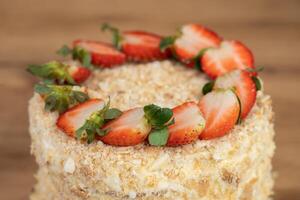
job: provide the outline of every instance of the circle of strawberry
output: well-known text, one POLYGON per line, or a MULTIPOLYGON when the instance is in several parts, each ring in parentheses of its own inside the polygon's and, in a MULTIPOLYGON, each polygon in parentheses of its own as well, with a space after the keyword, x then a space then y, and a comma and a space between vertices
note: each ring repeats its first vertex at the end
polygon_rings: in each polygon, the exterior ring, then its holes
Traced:
POLYGON ((105 104, 104 100, 98 99, 91 99, 87 101, 86 101, 71 108, 65 112, 61 115, 59 117, 57 121, 57 126, 62 130, 68 135, 72 137, 76 137, 76 130, 83 126, 85 122, 91 115, 93 113, 104 108, 105 104))
POLYGON ((178 35, 163 38, 158 35, 143 31, 125 31, 120 33, 118 29, 105 24, 101 29, 113 32, 113 45, 101 42, 86 40, 77 40, 73 42, 73 49, 63 46, 58 52, 62 56, 72 55, 73 59, 80 61, 83 66, 70 65, 55 61, 38 66, 34 64, 28 68, 29 72, 44 79, 45 84, 38 84, 35 89, 45 100, 45 109, 49 111, 58 111, 60 115, 56 125, 68 135, 90 143, 95 139, 100 139, 106 144, 118 146, 129 146, 141 143, 148 137, 149 144, 156 146, 177 146, 192 143, 198 138, 203 139, 213 139, 227 134, 241 119, 245 119, 255 104, 257 90, 261 89, 261 82, 256 75, 259 69, 254 69, 254 59, 250 50, 238 40, 224 41, 214 32, 198 24, 189 24, 182 26, 178 35), (115 108, 109 108, 109 101, 106 105, 101 99, 90 99, 85 93, 73 90, 72 86, 65 86, 49 85, 49 83, 68 84, 72 85, 81 83, 89 77, 92 65, 97 65, 103 67, 110 67, 123 64, 126 58, 131 61, 146 61, 166 59, 170 56, 171 51, 178 60, 190 67, 197 67, 205 72, 213 81, 206 84, 203 88, 203 97, 198 104, 191 102, 184 103, 172 109, 164 108, 151 104, 141 108, 135 108, 122 112, 115 108))
POLYGON ((165 59, 169 57, 169 51, 160 49, 160 43, 162 39, 162 36, 152 33, 144 31, 137 30, 120 32, 118 29, 107 24, 102 24, 102 31, 108 30, 113 33, 113 42, 114 46, 122 51, 126 56, 128 60, 133 61, 140 61, 144 62, 145 61, 160 60, 165 59))
POLYGON ((57 122, 57 126, 62 130, 68 135, 76 138, 82 140, 87 140, 88 143, 90 143, 98 136, 103 136, 107 134, 107 131, 101 130, 102 126, 112 120, 119 117, 123 113, 119 110, 114 108, 109 108, 110 104, 109 101, 106 105, 103 100, 99 99, 91 99, 86 101, 71 108, 59 116, 57 122))
POLYGON ((216 47, 220 44, 221 40, 221 39, 216 33, 201 25, 195 24, 187 24, 189 25, 184 25, 181 29, 181 35, 176 39, 174 43, 174 47, 176 54, 181 60, 185 61, 193 59, 200 51, 206 48, 212 47, 216 47))
POLYGON ((234 70, 230 72, 218 77, 215 81, 214 85, 214 89, 233 89, 238 97, 241 103, 241 117, 242 119, 246 118, 246 117, 252 108, 255 103, 256 99, 256 86, 252 78, 251 77, 249 72, 241 70, 234 70))
POLYGON ((178 34, 174 36, 167 37, 163 40, 161 44, 161 48, 163 49, 168 47, 171 48, 177 59, 188 66, 193 67, 198 65, 198 60, 207 49, 213 47, 218 47, 222 40, 216 33, 209 29, 201 25, 197 24, 189 24, 182 26, 178 34))
POLYGON ((91 73, 91 71, 85 67, 78 66, 74 65, 70 65, 69 69, 68 70, 69 73, 73 79, 77 84, 81 84, 82 83, 86 80, 87 80, 91 73))
POLYGON ((169 55, 168 51, 161 51, 160 46, 160 42, 162 38, 161 36, 151 33, 143 31, 127 31, 123 33, 122 50, 127 56, 129 60, 138 61, 144 61, 159 60, 166 59, 169 55))
POLYGON ((210 92, 203 96, 199 103, 200 109, 206 121, 206 125, 204 130, 202 134, 200 135, 200 139, 211 139, 215 138, 220 137, 228 133, 235 125, 238 121, 240 113, 240 104, 238 98, 235 94, 231 89, 223 90, 225 89, 217 89, 210 92))
POLYGON ((205 124, 205 120, 203 117, 199 107, 196 103, 192 102, 186 102, 172 109, 173 110, 174 124, 173 124, 168 127, 169 135, 167 143, 167 146, 177 146, 191 143, 197 140, 199 136, 202 132, 204 130, 205 124))
POLYGON ((75 50, 75 53, 73 56, 74 58, 78 58, 81 62, 85 61, 82 59, 89 59, 84 53, 85 52, 80 50, 82 49, 89 53, 90 55, 90 62, 95 65, 97 66, 106 67, 111 67, 116 65, 120 65, 124 63, 126 58, 124 54, 116 49, 111 45, 107 43, 97 41, 85 40, 76 40, 73 42, 73 46, 75 50))
POLYGON ((223 41, 220 46, 215 48, 211 48, 205 51, 201 59, 201 68, 207 75, 213 79, 232 70, 237 69, 241 69, 254 68, 254 58, 252 53, 245 45, 238 41, 233 40, 231 41, 223 41))
POLYGON ((117 118, 109 122, 102 127, 102 130, 106 132, 105 136, 100 136, 99 139, 106 144, 117 146, 131 146, 136 145, 143 142, 147 137, 151 129, 151 125, 147 121, 144 115, 143 108, 134 108, 124 112, 117 118))

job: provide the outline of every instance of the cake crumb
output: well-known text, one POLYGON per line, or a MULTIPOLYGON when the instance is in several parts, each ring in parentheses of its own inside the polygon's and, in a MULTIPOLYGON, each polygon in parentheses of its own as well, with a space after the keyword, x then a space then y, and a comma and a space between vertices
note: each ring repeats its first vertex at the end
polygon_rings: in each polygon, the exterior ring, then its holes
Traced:
POLYGON ((131 190, 128 194, 130 199, 135 199, 136 197, 136 192, 132 191, 131 190))
POLYGON ((72 173, 70 174, 74 173, 75 169, 75 163, 73 159, 69 157, 64 164, 64 171, 68 173, 72 173))

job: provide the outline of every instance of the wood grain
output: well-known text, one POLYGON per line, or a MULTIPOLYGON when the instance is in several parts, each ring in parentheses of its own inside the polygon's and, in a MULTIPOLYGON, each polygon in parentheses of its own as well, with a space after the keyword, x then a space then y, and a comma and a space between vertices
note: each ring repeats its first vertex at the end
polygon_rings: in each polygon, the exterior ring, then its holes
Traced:
POLYGON ((191 0, 187 1, 161 0, 144 1, 132 0, 127 1, 117 0, 106 1, 92 0, 87 1, 55 0, 50 1, 28 0, 17 0, 13 1, 1 0, 0 5, 0 85, 2 94, 0 100, 0 181, 0 189, 1 199, 27 199, 34 181, 33 175, 36 169, 33 157, 29 153, 30 139, 28 133, 27 102, 32 93, 33 78, 25 72, 26 65, 30 63, 40 63, 58 58, 52 53, 64 43, 68 43, 76 38, 107 39, 107 35, 103 35, 99 30, 99 25, 104 22, 109 22, 123 29, 138 29, 152 30, 162 34, 170 34, 180 25, 189 22, 198 22, 209 26, 225 38, 242 40, 254 51, 257 66, 264 66, 265 70, 262 75, 267 93, 272 95, 276 117, 276 137, 277 149, 274 161, 274 168, 278 175, 275 190, 275 200, 293 200, 300 199, 300 162, 299 158, 300 148, 300 119, 299 115, 300 101, 300 11, 300 0, 263 0, 241 1, 237 0, 221 1, 201 1, 191 0))

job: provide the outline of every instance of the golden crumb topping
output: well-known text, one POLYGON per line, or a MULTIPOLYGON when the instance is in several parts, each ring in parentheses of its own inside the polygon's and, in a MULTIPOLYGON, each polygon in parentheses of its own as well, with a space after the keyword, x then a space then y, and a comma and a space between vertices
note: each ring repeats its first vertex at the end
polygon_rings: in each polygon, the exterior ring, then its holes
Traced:
POLYGON ((120 109, 125 110, 133 107, 144 106, 151 103, 166 107, 173 107, 187 101, 193 101, 198 102, 198 101, 202 95, 201 91, 203 86, 207 81, 204 74, 201 73, 194 69, 183 67, 180 64, 169 61, 160 62, 156 61, 151 63, 141 64, 126 64, 121 67, 109 68, 94 71, 92 77, 84 84, 90 89, 95 90, 98 94, 96 95, 105 100, 110 96, 111 98, 111 105, 120 109))

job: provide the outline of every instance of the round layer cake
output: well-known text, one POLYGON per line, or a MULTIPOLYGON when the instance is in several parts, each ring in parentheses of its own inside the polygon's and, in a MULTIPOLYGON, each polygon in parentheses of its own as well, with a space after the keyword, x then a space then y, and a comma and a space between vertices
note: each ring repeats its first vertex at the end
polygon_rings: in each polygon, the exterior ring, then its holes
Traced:
MULTIPOLYGON (((34 200, 48 200, 58 199, 75 200, 79 199, 98 200, 136 199, 141 200, 166 199, 215 199, 268 199, 272 193, 273 184, 271 160, 275 147, 274 142, 273 115, 270 97, 258 90, 255 104, 248 116, 225 136, 209 140, 198 140, 191 144, 174 147, 158 147, 143 143, 134 146, 122 147, 107 145, 100 141, 94 141, 90 145, 68 136, 55 125, 59 115, 55 112, 48 112, 44 110, 45 102, 39 94, 35 93, 29 103, 30 131, 32 142, 31 149, 36 158, 39 168, 36 175, 37 183, 30 198, 34 200)), ((105 100, 110 97, 112 106, 124 110, 153 103, 160 106, 173 107, 187 101, 197 101, 202 97, 201 88, 209 80, 198 71, 184 67, 180 64, 169 61, 157 61, 144 64, 126 64, 121 67, 109 68, 101 70, 95 70, 89 79, 84 83, 82 88, 74 86, 76 90, 86 90, 91 98, 100 98, 105 100)))

